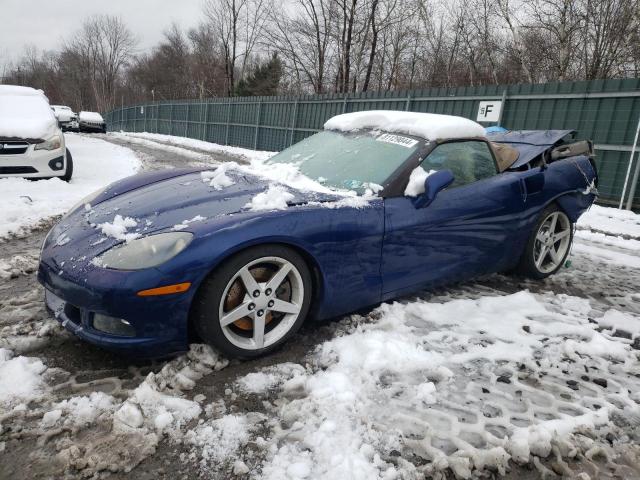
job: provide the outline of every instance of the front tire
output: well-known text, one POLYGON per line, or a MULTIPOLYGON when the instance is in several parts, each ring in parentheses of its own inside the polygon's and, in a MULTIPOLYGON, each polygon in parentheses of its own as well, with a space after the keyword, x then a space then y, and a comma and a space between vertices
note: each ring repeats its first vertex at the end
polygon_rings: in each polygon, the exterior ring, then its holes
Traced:
POLYGON ((573 225, 565 213, 554 204, 545 209, 541 214, 533 229, 518 267, 518 272, 525 276, 536 279, 543 279, 557 272, 563 265, 569 253, 573 238, 573 225))
POLYGON ((245 250, 227 260, 204 281, 195 298, 191 314, 194 327, 201 339, 228 356, 240 358, 256 358, 275 350, 285 342, 299 329, 308 313, 311 301, 312 283, 310 271, 303 258, 293 249, 279 245, 262 245, 245 250))
POLYGON ((66 151, 66 166, 65 173, 61 178, 63 181, 68 182, 71 180, 73 173, 73 161, 71 153, 67 148, 66 151))

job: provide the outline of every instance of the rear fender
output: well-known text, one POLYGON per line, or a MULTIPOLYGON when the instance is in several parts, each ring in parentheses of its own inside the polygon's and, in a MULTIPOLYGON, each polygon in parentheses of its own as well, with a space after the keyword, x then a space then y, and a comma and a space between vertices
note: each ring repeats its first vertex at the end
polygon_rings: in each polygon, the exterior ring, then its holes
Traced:
POLYGON ((575 223, 582 214, 590 208, 595 198, 594 194, 585 194, 581 192, 575 192, 562 195, 554 200, 568 217, 572 223, 575 223))

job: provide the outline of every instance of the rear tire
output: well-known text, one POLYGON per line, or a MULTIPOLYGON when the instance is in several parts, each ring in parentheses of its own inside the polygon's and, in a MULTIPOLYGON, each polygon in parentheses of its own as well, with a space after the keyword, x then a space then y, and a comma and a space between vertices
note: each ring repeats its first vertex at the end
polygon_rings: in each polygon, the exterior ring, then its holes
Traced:
POLYGON ((68 148, 67 150, 66 148, 66 168, 65 173, 61 178, 63 181, 68 182, 71 180, 73 173, 73 161, 71 153, 68 148))
POLYGON ((564 264, 570 250, 573 238, 573 225, 565 213, 557 205, 553 204, 543 210, 531 233, 517 269, 518 274, 535 279, 543 279, 557 272, 564 264))
POLYGON ((293 249, 280 245, 260 245, 236 254, 221 264, 202 284, 194 300, 191 312, 191 321, 201 339, 228 356, 247 359, 259 357, 274 351, 284 343, 300 328, 308 313, 312 296, 312 277, 304 259, 293 249))

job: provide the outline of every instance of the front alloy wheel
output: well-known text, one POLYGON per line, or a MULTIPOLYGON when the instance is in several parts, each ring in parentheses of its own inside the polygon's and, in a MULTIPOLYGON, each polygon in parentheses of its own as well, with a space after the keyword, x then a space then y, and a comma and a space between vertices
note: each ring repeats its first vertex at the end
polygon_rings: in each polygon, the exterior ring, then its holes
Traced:
POLYGON ((278 245, 256 247, 237 255, 226 262, 205 281, 194 304, 194 323, 201 338, 230 356, 249 358, 261 355, 278 347, 300 327, 309 308, 311 289, 311 281, 309 271, 303 259, 294 251, 278 245))
POLYGON ((233 344, 242 349, 256 350, 268 347, 283 338, 295 323, 300 313, 304 297, 304 285, 300 273, 290 261, 279 257, 263 257, 252 261, 242 267, 228 283, 219 304, 218 318, 225 337, 233 344))
POLYGON ((535 226, 529 239, 518 268, 521 273, 532 278, 541 279, 553 274, 560 269, 569 253, 573 237, 573 226, 566 214, 555 205, 551 205, 544 210, 535 226))
POLYGON ((536 266, 541 273, 551 273, 558 269, 562 264, 569 248, 571 237, 571 224, 567 216, 562 211, 555 211, 546 217, 540 226, 536 235, 534 251, 534 261, 536 266))

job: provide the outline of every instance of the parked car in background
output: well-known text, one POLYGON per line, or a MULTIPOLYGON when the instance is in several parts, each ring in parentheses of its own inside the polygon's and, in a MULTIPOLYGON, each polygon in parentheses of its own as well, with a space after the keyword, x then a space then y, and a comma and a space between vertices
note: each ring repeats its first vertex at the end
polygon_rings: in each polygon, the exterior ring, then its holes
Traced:
POLYGON ((372 111, 340 115, 328 121, 322 131, 271 157, 263 171, 239 166, 166 170, 139 174, 120 181, 82 200, 48 235, 43 245, 38 277, 45 288, 45 303, 67 329, 89 342, 133 355, 162 356, 188 349, 188 340, 196 337, 230 356, 248 358, 266 354, 285 342, 307 318, 328 319, 410 293, 494 272, 515 270, 533 279, 542 279, 561 269, 571 248, 575 221, 592 205, 597 193, 597 176, 591 142, 573 142, 571 130, 511 132, 488 138, 481 125, 461 117, 407 112, 372 111), (295 169, 304 178, 295 184, 277 184, 273 178, 291 178, 295 169))
POLYGON ((106 133, 106 123, 100 113, 96 112, 80 111, 78 118, 79 124, 79 128, 80 132, 95 132, 106 133))
POLYGON ((67 106, 53 105, 51 107, 55 115, 58 120, 59 125, 63 131, 78 131, 78 122, 77 115, 71 108, 67 106))
POLYGON ((73 164, 71 153, 66 149, 64 136, 46 97, 42 91, 27 87, 7 85, 0 85, 0 176, 35 178, 59 177, 67 182, 72 178, 73 164))

